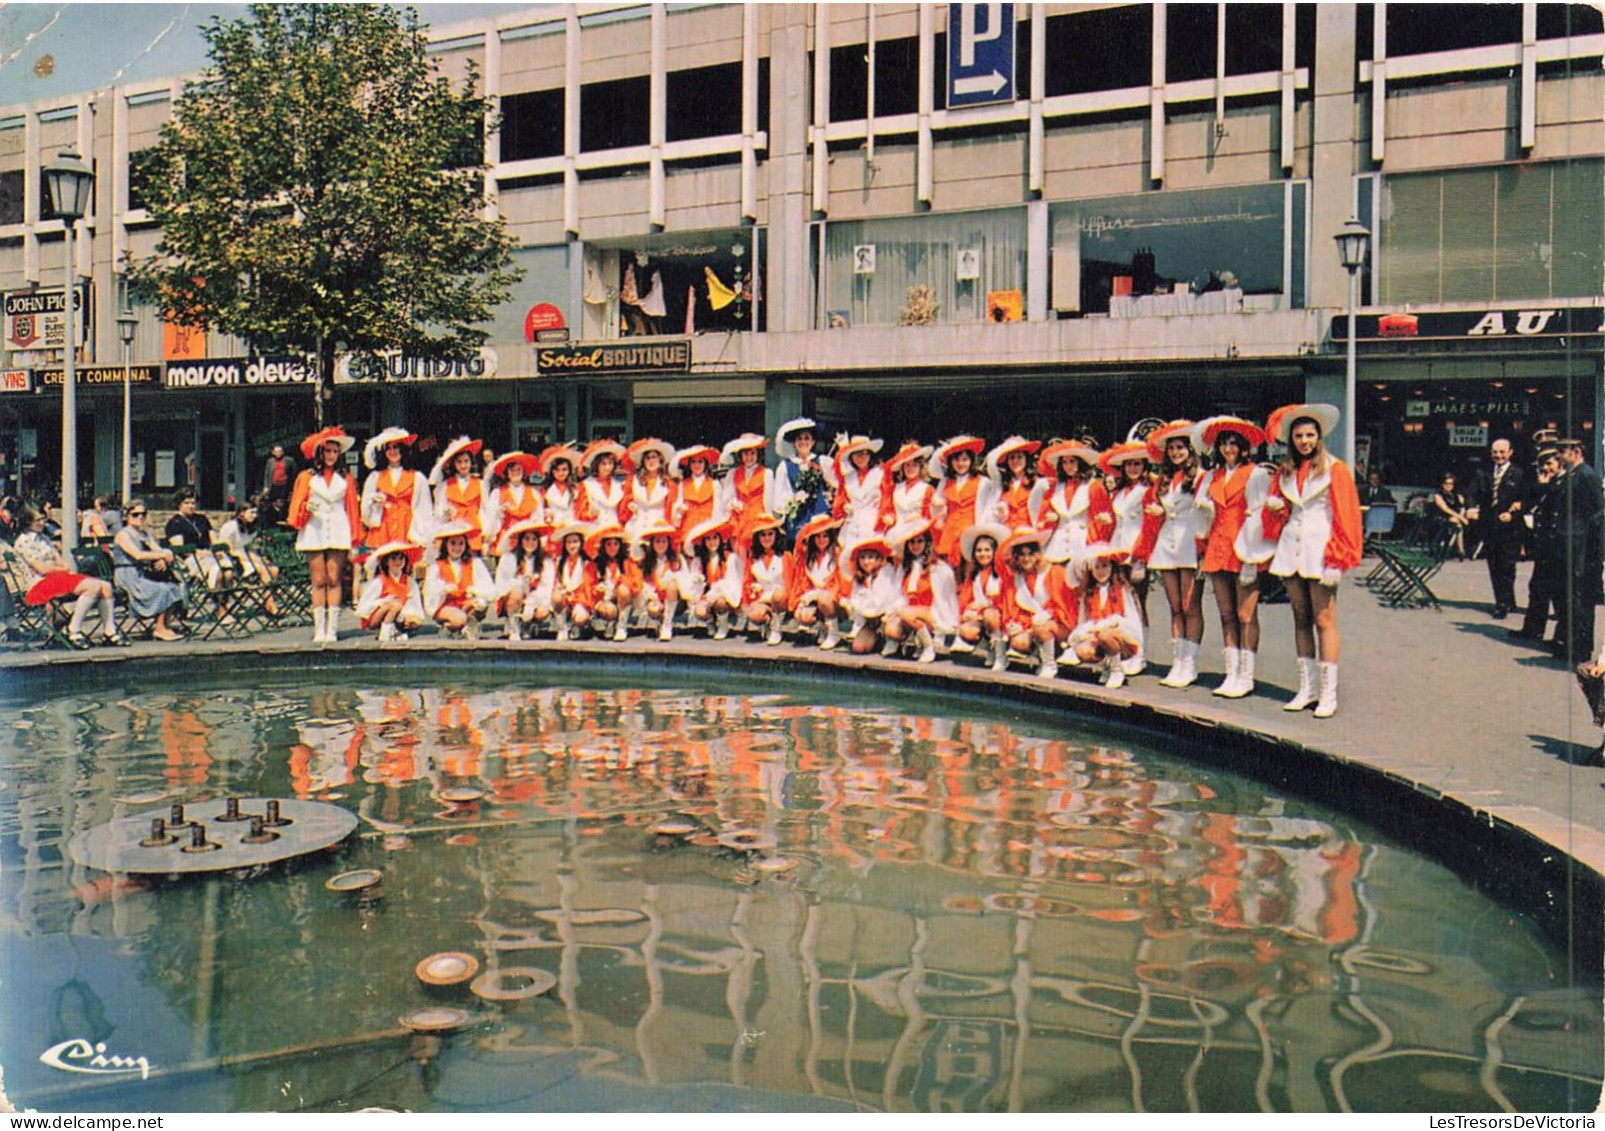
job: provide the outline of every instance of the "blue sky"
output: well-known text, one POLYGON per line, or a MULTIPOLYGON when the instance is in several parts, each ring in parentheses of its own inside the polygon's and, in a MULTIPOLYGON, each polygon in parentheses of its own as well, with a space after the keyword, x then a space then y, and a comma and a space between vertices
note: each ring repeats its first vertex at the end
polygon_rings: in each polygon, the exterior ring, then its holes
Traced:
MULTIPOLYGON (((0 3, 0 107, 96 89, 111 83, 155 78, 197 70, 206 64, 206 49, 198 29, 216 15, 232 20, 248 13, 244 4, 126 4, 0 3)), ((463 4, 414 4, 425 24, 445 24, 529 6, 525 4, 467 3, 463 4)))

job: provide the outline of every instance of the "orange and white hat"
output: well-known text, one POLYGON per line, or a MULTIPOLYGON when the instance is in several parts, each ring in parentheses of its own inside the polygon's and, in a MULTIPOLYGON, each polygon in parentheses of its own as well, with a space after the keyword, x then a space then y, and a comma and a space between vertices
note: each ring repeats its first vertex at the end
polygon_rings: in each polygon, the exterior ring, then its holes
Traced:
POLYGON ((992 449, 987 455, 985 460, 987 475, 994 480, 1000 479, 1002 462, 1013 452, 1022 451, 1028 456, 1037 452, 1041 447, 1041 442, 1028 440, 1021 436, 1016 435, 1008 438, 992 449))
POLYGON ((1033 545, 1042 546, 1046 544, 1047 539, 1042 532, 1033 527, 1021 526, 1013 529, 1009 535, 999 547, 999 554, 1005 556, 1011 554, 1016 548, 1026 545, 1033 545))
POLYGON ((300 443, 300 449, 305 459, 311 461, 325 443, 339 443, 342 453, 349 450, 355 444, 355 437, 347 435, 340 426, 330 426, 308 436, 300 443))
POLYGON ((871 534, 855 540, 847 545, 844 551, 845 560, 849 563, 855 563, 859 554, 867 550, 872 550, 879 553, 884 557, 889 557, 891 553, 891 546, 886 537, 880 534, 871 534))
POLYGON ((933 461, 945 466, 952 457, 960 452, 967 452, 977 458, 985 448, 984 439, 965 434, 959 434, 948 439, 936 446, 931 457, 933 461))
POLYGON ((595 558, 599 551, 602 543, 609 539, 618 539, 622 544, 626 539, 626 531, 618 524, 611 523, 587 530, 584 545, 584 552, 588 557, 595 558))
POLYGON ((909 540, 922 535, 929 537, 933 521, 924 517, 917 517, 895 525, 886 532, 887 541, 894 548, 900 550, 909 540))
POLYGON ((675 466, 675 449, 663 440, 653 437, 638 439, 627 448, 622 462, 627 471, 632 471, 639 466, 648 452, 655 451, 660 455, 662 474, 672 476, 675 466))
POLYGON ((960 550, 964 559, 973 562, 975 542, 982 537, 990 538, 999 550, 1010 536, 1011 531, 1006 525, 999 523, 978 523, 967 528, 960 536, 960 550))
POLYGON ((695 547, 712 534, 720 534, 727 542, 731 533, 730 522, 725 518, 710 518, 692 527, 686 532, 685 545, 689 547, 695 547))
POLYGON ((766 530, 781 530, 784 524, 782 518, 767 512, 762 512, 755 516, 749 527, 750 535, 755 536, 759 533, 766 530))
POLYGON ((653 539, 659 537, 665 537, 669 539, 671 546, 677 546, 679 541, 679 531, 672 525, 665 522, 658 522, 646 526, 638 530, 635 534, 633 540, 636 545, 643 547, 648 546, 653 539))
POLYGON ((1292 427, 1298 420, 1308 418, 1315 422, 1323 438, 1331 433, 1338 425, 1341 413, 1335 406, 1323 403, 1300 403, 1280 407, 1271 414, 1272 439, 1284 444, 1289 443, 1292 427))
POLYGON ((1098 459, 1098 465, 1105 473, 1114 474, 1126 463, 1140 460, 1146 465, 1148 461, 1148 447, 1143 441, 1129 441, 1117 444, 1101 454, 1098 459))
POLYGON ((789 459, 795 456, 795 446, 791 438, 797 433, 805 431, 813 433, 817 439, 819 432, 819 427, 813 419, 806 417, 800 417, 785 422, 777 429, 775 437, 775 449, 778 456, 783 459, 789 459))
POLYGON ((828 514, 822 514, 814 517, 804 524, 796 533, 796 542, 798 546, 804 546, 814 536, 823 533, 838 530, 844 525, 843 520, 835 518, 828 514))
POLYGON ((585 523, 571 522, 553 531, 550 540, 553 554, 560 552, 564 543, 570 535, 578 535, 584 540, 592 533, 592 527, 585 523))
POLYGON ((416 442, 417 436, 400 427, 391 427, 385 429, 370 439, 364 446, 364 465, 371 470, 377 469, 379 455, 391 444, 409 446, 416 442))
POLYGON ((867 451, 873 453, 879 453, 884 445, 883 439, 873 439, 864 435, 856 435, 851 437, 836 450, 836 456, 844 465, 853 454, 859 451, 867 451))
POLYGON ((453 537, 471 538, 474 532, 474 527, 469 523, 462 521, 455 521, 444 524, 435 530, 431 538, 432 542, 439 543, 453 537))
POLYGON ((550 531, 551 527, 541 519, 533 518, 527 518, 508 527, 504 533, 505 545, 514 546, 523 534, 532 532, 544 536, 550 531))
POLYGON ((442 481, 446 471, 451 465, 456 456, 462 453, 476 454, 482 449, 482 441, 463 436, 455 439, 448 444, 434 466, 428 478, 431 485, 439 485, 442 481))
POLYGON ((537 458, 539 474, 549 475, 555 462, 560 461, 569 462, 571 469, 578 470, 581 463, 581 455, 572 447, 565 444, 556 444, 550 446, 541 452, 537 458))
POLYGON ((720 462, 731 466, 737 462, 740 452, 751 449, 760 450, 767 445, 767 440, 764 436, 749 432, 741 435, 727 443, 722 450, 720 462))
POLYGON ((906 464, 915 461, 928 461, 932 453, 932 447, 911 441, 906 443, 891 457, 887 461, 887 470, 894 473, 898 471, 906 464))
POLYGON ((523 468, 526 478, 533 476, 536 471, 538 461, 536 457, 526 453, 515 451, 506 454, 494 461, 491 466, 491 470, 494 477, 505 479, 509 468, 515 464, 523 468))
POLYGON ((406 555, 409 566, 414 565, 420 560, 424 552, 424 547, 405 540, 392 540, 373 550, 369 556, 373 562, 382 564, 387 557, 393 554, 402 554, 406 555))
POLYGON ((1161 464, 1165 463, 1165 453, 1168 442, 1174 438, 1184 439, 1195 454, 1199 453, 1199 439, 1197 433, 1197 425, 1192 421, 1179 418, 1151 431, 1145 440, 1150 461, 1161 464))
POLYGON ((616 462, 622 462, 626 453, 625 448, 614 440, 603 438, 594 441, 584 449, 580 459, 580 464, 588 473, 597 459, 604 454, 612 455, 616 462))
POLYGON ((1235 433, 1241 436, 1247 446, 1251 448, 1264 443, 1266 439, 1265 431, 1248 420, 1230 415, 1222 415, 1208 418, 1200 423, 1199 431, 1204 447, 1213 449, 1222 433, 1235 433))
POLYGON ((695 445, 676 452, 674 462, 683 471, 689 471, 688 465, 691 460, 701 458, 711 468, 721 460, 721 451, 708 445, 695 445))
POLYGON ((1080 459, 1085 467, 1090 469, 1096 466, 1100 453, 1090 445, 1078 440, 1063 440, 1050 445, 1040 455, 1038 468, 1040 476, 1056 475, 1060 461, 1064 458, 1072 456, 1080 459))

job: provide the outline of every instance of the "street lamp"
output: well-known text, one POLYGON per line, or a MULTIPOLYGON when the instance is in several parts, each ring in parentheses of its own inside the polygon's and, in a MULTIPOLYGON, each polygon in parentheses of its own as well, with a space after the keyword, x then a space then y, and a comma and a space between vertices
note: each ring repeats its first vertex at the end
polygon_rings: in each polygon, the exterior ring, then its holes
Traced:
POLYGON ((131 496, 131 477, 132 463, 131 440, 131 353, 138 322, 131 309, 125 307, 118 316, 117 321, 122 350, 124 373, 123 389, 122 450, 123 455, 121 500, 124 507, 131 496))
POLYGON ((61 519, 63 549, 69 553, 76 548, 78 539, 77 494, 78 479, 77 468, 75 338, 76 265, 74 255, 75 225, 87 212, 95 174, 76 152, 68 150, 59 153, 56 161, 45 167, 44 172, 53 213, 63 223, 66 266, 66 282, 63 307, 64 349, 62 416, 62 496, 61 519))
POLYGON ((1357 426, 1356 411, 1356 363, 1355 314, 1358 303, 1358 270, 1366 263, 1371 232, 1355 218, 1350 218, 1335 235, 1341 263, 1348 273, 1349 280, 1344 420, 1345 426, 1344 460, 1354 471, 1357 426))

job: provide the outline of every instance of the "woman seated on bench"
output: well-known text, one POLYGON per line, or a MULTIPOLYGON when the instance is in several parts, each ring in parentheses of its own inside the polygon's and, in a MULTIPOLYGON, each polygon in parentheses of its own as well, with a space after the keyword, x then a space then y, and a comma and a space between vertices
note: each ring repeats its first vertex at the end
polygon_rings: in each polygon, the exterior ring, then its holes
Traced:
POLYGON ((24 510, 20 524, 23 530, 14 547, 26 566, 39 577, 25 593, 26 604, 36 607, 75 597, 65 639, 71 647, 82 650, 90 648, 90 641, 83 630, 85 620, 90 611, 98 606, 104 642, 109 645, 126 646, 129 642, 116 626, 112 586, 108 582, 78 573, 43 532, 46 524, 44 513, 31 507, 24 510))

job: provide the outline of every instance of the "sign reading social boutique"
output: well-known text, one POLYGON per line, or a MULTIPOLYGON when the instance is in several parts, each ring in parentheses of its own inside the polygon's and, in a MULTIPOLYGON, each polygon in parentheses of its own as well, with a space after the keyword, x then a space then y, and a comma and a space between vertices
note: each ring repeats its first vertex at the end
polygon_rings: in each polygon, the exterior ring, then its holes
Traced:
POLYGON ((254 358, 238 357, 234 358, 204 358, 191 361, 169 362, 166 367, 165 384, 168 389, 224 389, 273 390, 286 387, 311 385, 315 383, 315 373, 302 359, 291 357, 272 357, 254 358))
POLYGON ((420 357, 394 352, 343 355, 336 360, 335 383, 416 382, 489 379, 497 376, 498 356, 494 349, 485 347, 473 353, 451 357, 420 357))
POLYGON ((691 363, 691 343, 688 339, 644 345, 580 344, 561 346, 542 346, 536 350, 536 370, 541 376, 602 376, 636 374, 669 374, 690 372, 691 363))

